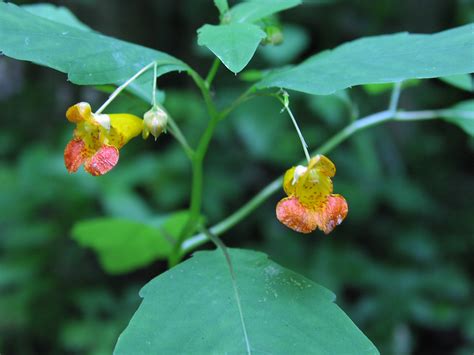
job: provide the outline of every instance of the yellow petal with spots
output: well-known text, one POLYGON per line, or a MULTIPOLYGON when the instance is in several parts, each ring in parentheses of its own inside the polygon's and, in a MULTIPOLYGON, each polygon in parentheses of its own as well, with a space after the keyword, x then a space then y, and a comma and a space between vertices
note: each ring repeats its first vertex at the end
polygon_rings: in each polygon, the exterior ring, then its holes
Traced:
POLYGON ((302 176, 300 176, 296 184, 295 194, 303 205, 313 209, 320 209, 324 206, 327 196, 332 193, 333 187, 331 179, 335 174, 335 166, 329 159, 322 155, 317 155, 310 160, 307 170, 302 176))
POLYGON ((328 195, 332 193, 333 188, 331 179, 313 167, 312 169, 308 169, 306 173, 301 176, 296 183, 296 189, 295 194, 303 205, 313 209, 318 209, 322 208, 328 195))
POLYGON ((111 124, 111 129, 106 136, 108 139, 110 144, 118 148, 120 148, 124 145, 131 139, 135 137, 141 133, 143 128, 143 121, 138 117, 134 115, 128 114, 110 114, 111 124))
POLYGON ((335 164, 334 166, 333 162, 323 155, 318 155, 314 157, 313 157, 310 162, 308 166, 308 169, 315 169, 320 173, 328 177, 332 177, 335 175, 336 171, 335 164))
POLYGON ((293 185, 294 175, 296 167, 293 167, 289 169, 285 172, 283 186, 285 193, 289 196, 294 195, 296 189, 296 185, 294 183, 293 185))

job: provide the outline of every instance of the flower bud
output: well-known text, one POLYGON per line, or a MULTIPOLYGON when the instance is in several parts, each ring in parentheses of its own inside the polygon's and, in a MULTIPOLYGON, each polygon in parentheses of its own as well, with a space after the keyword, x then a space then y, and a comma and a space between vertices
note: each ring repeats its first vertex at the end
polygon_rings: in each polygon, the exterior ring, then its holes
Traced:
POLYGON ((267 44, 274 45, 278 45, 282 43, 284 38, 283 39, 283 34, 280 27, 274 25, 270 25, 265 28, 266 36, 266 38, 264 38, 262 43, 265 45, 267 44))
POLYGON ((155 141, 161 133, 166 131, 168 119, 168 114, 164 110, 157 106, 155 106, 144 114, 144 125, 142 133, 143 138, 146 139, 150 133, 155 137, 155 141))

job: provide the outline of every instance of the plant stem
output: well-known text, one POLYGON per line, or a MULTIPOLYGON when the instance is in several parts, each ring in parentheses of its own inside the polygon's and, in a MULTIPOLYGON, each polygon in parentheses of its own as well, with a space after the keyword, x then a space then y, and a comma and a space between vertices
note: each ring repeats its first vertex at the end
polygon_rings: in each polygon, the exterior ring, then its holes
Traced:
POLYGON ((157 78, 157 64, 158 63, 154 62, 154 67, 153 65, 154 71, 153 81, 152 92, 152 106, 155 107, 156 105, 156 94, 157 82, 156 84, 157 78))
MULTIPOLYGON (((400 111, 392 112, 389 110, 382 111, 365 117, 353 122, 314 151, 313 155, 320 154, 324 154, 329 152, 354 134, 360 131, 376 125, 391 121, 413 121, 434 119, 445 115, 456 114, 460 114, 468 116, 471 112, 447 109, 440 109, 438 110, 406 111, 400 111)), ((209 229, 214 235, 220 235, 235 225, 250 214, 271 196, 280 189, 283 176, 280 176, 265 187, 256 195, 236 211, 226 218, 209 229)), ((186 240, 181 247, 182 254, 186 254, 204 243, 208 240, 205 234, 199 233, 186 240)))
MULTIPOLYGON (((105 108, 127 87, 130 84, 145 72, 151 68, 153 66, 157 67, 156 66, 156 61, 153 61, 141 69, 124 83, 117 88, 102 105, 95 113, 98 114, 102 113, 105 108)), ((155 82, 156 80, 156 75, 155 77, 155 82)))
POLYGON ((392 91, 389 106, 388 111, 393 112, 395 112, 397 109, 401 92, 402 84, 401 80, 400 82, 396 82, 392 91))
POLYGON ((191 160, 192 164, 192 177, 191 194, 188 220, 182 229, 179 235, 172 254, 169 259, 169 265, 174 266, 179 260, 181 255, 180 251, 182 242, 195 230, 200 218, 201 213, 203 186, 203 163, 208 147, 213 135, 216 126, 220 118, 220 114, 216 108, 205 82, 194 70, 189 70, 188 72, 200 90, 206 105, 210 120, 200 140, 191 160))
POLYGON ((284 108, 288 113, 293 123, 298 135, 304 151, 304 153, 308 163, 308 165, 311 159, 310 155, 308 151, 308 146, 304 138, 295 118, 292 112, 289 107, 289 104, 284 104, 284 108))
MULTIPOLYGON (((231 228, 245 218, 259 206, 268 198, 280 188, 281 184, 281 179, 279 178, 273 181, 264 188, 256 195, 244 205, 232 214, 209 229, 212 234, 219 235, 231 228)), ((184 241, 181 247, 183 254, 195 249, 198 246, 206 242, 207 238, 204 233, 200 233, 184 241)))
POLYGON ((220 60, 217 58, 215 58, 207 76, 205 80, 205 85, 207 89, 210 89, 212 82, 213 81, 218 70, 220 65, 220 60))
POLYGON ((181 145, 187 156, 190 160, 192 160, 195 153, 191 147, 189 145, 186 138, 185 137, 179 127, 171 116, 168 115, 168 123, 170 127, 169 127, 170 132, 181 145))
POLYGON ((305 156, 308 163, 308 165, 311 159, 310 155, 308 151, 308 146, 304 138, 295 118, 290 108, 289 107, 289 96, 287 92, 283 90, 280 90, 280 93, 276 94, 271 94, 270 96, 274 97, 279 101, 281 102, 283 106, 283 110, 286 110, 288 113, 296 130, 304 151, 305 156), (283 99, 280 95, 281 91, 283 94, 283 99))
POLYGON ((257 89, 253 86, 252 86, 243 93, 226 108, 221 111, 219 120, 222 120, 226 118, 231 112, 244 102, 251 98, 257 89))

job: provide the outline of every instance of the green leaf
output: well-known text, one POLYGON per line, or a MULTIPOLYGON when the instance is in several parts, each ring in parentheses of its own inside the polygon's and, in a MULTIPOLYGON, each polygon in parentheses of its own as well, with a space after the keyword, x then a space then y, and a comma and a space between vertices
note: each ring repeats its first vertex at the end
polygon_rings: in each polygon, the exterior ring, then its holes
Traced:
POLYGON ((205 25, 198 30, 198 44, 209 48, 223 63, 228 69, 235 73, 240 72, 249 62, 253 56, 260 42, 266 35, 258 26, 252 24, 242 23, 235 23, 233 24, 221 25, 217 26, 211 25, 205 25))
POLYGON ((20 6, 29 12, 34 15, 42 17, 47 19, 53 21, 79 29, 85 31, 92 31, 92 29, 78 20, 76 16, 68 9, 64 7, 60 6, 56 6, 51 4, 44 3, 42 4, 33 4, 20 6))
POLYGON ((77 223, 72 230, 72 237, 82 246, 91 248, 98 254, 101 265, 107 272, 115 274, 128 272, 147 265, 158 259, 166 259, 170 254, 173 248, 174 239, 178 234, 183 225, 187 222, 189 212, 177 212, 165 218, 156 226, 126 219, 118 218, 100 218, 77 223))
POLYGON ((474 24, 470 24, 431 35, 403 33, 364 38, 342 45, 331 51, 325 51, 314 56, 291 69, 270 75, 256 85, 260 89, 278 87, 314 94, 324 95, 333 93, 339 90, 362 84, 398 82, 404 80, 416 78, 420 79, 462 74, 474 72, 474 62, 473 58, 474 46, 474 24))
POLYGON ((95 32, 85 31, 72 26, 60 23, 58 19, 54 21, 35 15, 13 4, 1 2, 0 7, 0 50, 6 55, 15 59, 31 61, 57 70, 68 74, 69 80, 76 84, 93 85, 120 83, 125 81, 146 65, 155 60, 158 62, 158 76, 172 71, 189 69, 183 62, 165 53, 105 36, 95 32))
MULTIPOLYGON (((92 29, 81 22, 65 7, 58 7, 51 4, 33 4, 31 5, 24 5, 20 7, 35 15, 46 18, 46 19, 67 25, 72 26, 85 31, 92 31, 92 29)), ((147 102, 151 102, 151 98, 153 74, 150 70, 150 73, 146 73, 128 86, 127 90, 143 101, 147 102)), ((157 90, 157 102, 164 102, 164 92, 157 90)), ((108 93, 112 93, 115 88, 111 86, 112 90, 108 93)))
POLYGON ((214 0, 214 3, 217 8, 218 8, 220 15, 224 15, 229 9, 229 6, 227 0, 214 0))
POLYGON ((460 74, 462 75, 457 75, 444 77, 440 77, 439 79, 453 86, 470 92, 474 92, 474 79, 471 75, 467 74, 460 74))
POLYGON ((236 276, 236 280, 242 308, 243 322, 240 317, 229 270, 223 255, 220 250, 195 253, 193 257, 152 280, 140 292, 143 301, 127 327, 121 335, 114 351, 115 355, 128 354, 242 354, 247 353, 242 323, 244 322, 252 354, 379 354, 375 347, 334 302, 334 294, 313 282, 269 260, 265 254, 246 250, 230 249, 230 253, 236 276))
POLYGON ((249 1, 245 1, 232 7, 229 18, 232 23, 251 23, 273 14, 296 6, 301 4, 301 0, 251 0, 249 1))
MULTIPOLYGON (((373 95, 377 95, 382 93, 391 91, 393 89, 394 85, 393 83, 384 83, 380 84, 365 84, 362 86, 363 88, 368 94, 373 95)), ((402 84, 402 89, 415 86, 420 84, 421 81, 418 79, 411 79, 404 81, 402 84)))
POLYGON ((456 105, 448 110, 446 114, 443 114, 443 118, 447 121, 453 123, 457 125, 465 131, 468 135, 474 136, 474 100, 467 100, 456 105))
MULTIPOLYGON (((222 62, 228 69, 235 73, 240 72, 249 63, 262 39, 266 37, 265 32, 252 23, 262 18, 295 6, 300 4, 301 0, 252 0, 240 3, 231 8, 225 15, 223 20, 224 24, 215 26, 207 24, 198 29, 198 44, 209 48, 222 62)), ((215 1, 216 6, 218 7, 222 16, 224 5, 219 1, 215 1)))

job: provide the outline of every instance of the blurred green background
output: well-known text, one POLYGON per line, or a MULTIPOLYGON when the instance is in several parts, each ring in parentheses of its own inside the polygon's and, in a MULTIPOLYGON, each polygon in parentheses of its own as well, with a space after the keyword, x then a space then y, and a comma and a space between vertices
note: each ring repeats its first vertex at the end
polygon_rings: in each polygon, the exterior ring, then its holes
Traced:
MULTIPOLYGON (((274 217, 274 206, 283 193, 275 195, 247 219, 222 237, 228 245, 262 250, 284 266, 294 269, 335 292, 340 306, 384 354, 472 354, 474 350, 474 257, 474 141, 457 127, 441 121, 413 123, 392 123, 357 135, 328 155, 336 163, 335 191, 344 195, 349 202, 349 216, 329 237, 318 232, 302 236, 280 225, 274 217)), ((68 176, 61 154, 74 129, 63 116, 68 106, 80 101, 89 101, 96 108, 107 96, 93 88, 72 86, 61 73, 0 56, 0 354, 108 354, 139 304, 138 289, 167 268, 164 261, 125 275, 109 275, 102 270, 93 251, 79 247, 69 236, 75 222, 98 216, 118 216, 144 221, 187 206, 190 183, 190 167, 178 144, 168 134, 155 142, 135 139, 122 150, 120 165, 104 177, 94 178, 82 172, 68 176)), ((372 1, 314 1, 282 14, 284 45, 260 49, 248 68, 265 68, 298 62, 309 55, 358 37, 403 31, 431 33, 474 21, 474 3, 468 0, 372 1)), ((205 212, 211 225, 228 215, 304 155, 287 115, 281 114, 278 102, 269 98, 259 98, 246 103, 219 126, 205 163, 205 212)), ((84 22, 102 33, 165 51, 184 60, 204 75, 213 58, 196 44, 196 29, 204 23, 217 23, 217 12, 210 0, 120 2, 116 1, 73 0, 53 2, 68 7, 84 22)), ((293 111, 311 148, 319 145, 349 122, 348 104, 337 95, 317 97, 291 93, 293 111)), ((199 96, 188 77, 174 73, 159 79, 158 86, 166 92, 165 105, 194 145, 206 123, 206 113, 199 96)), ((448 107, 473 95, 438 80, 425 80, 403 90, 400 107, 412 110, 448 107)), ((362 116, 386 108, 389 92, 374 93, 358 86, 346 92, 362 116)), ((222 67, 214 84, 217 102, 224 105, 248 85, 222 67)), ((142 114, 149 106, 124 95, 111 110, 142 114)))

